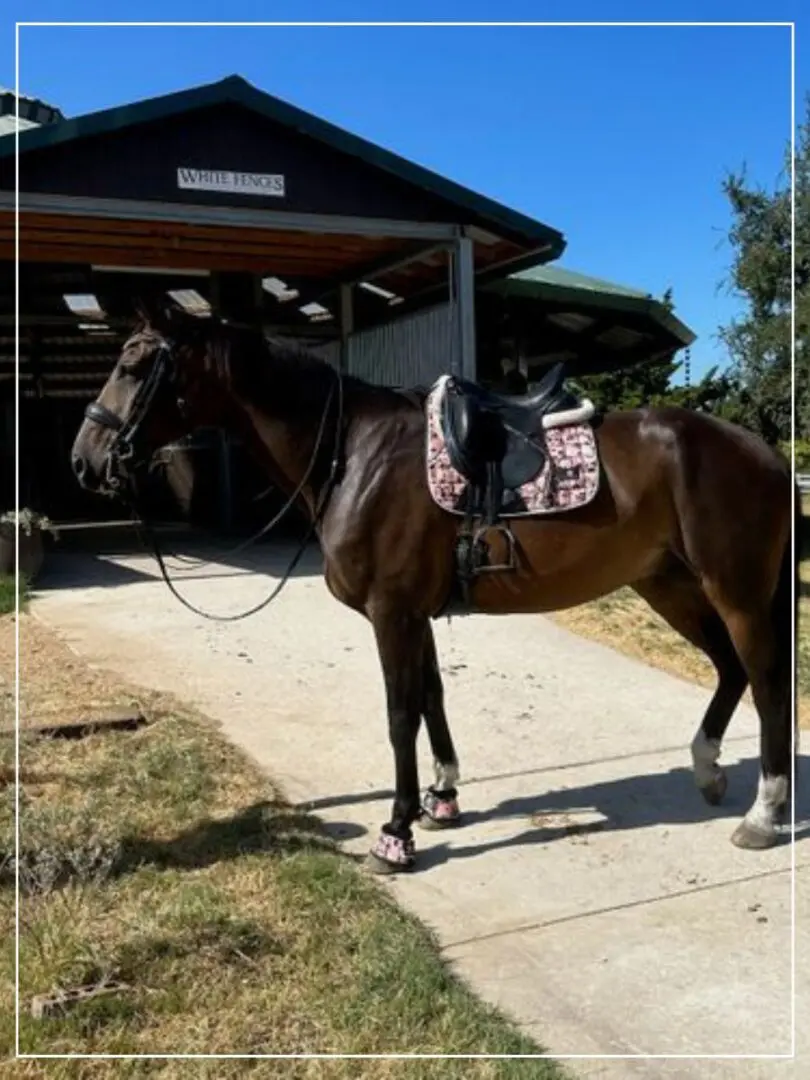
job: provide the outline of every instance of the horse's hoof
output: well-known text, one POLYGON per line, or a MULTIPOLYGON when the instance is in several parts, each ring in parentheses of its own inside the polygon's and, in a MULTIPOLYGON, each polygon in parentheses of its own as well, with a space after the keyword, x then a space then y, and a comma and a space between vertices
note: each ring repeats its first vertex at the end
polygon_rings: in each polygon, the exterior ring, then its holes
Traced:
POLYGON ((409 864, 392 863, 379 857, 371 850, 367 855, 364 862, 365 869, 370 873, 380 876, 409 872, 413 867, 413 861, 409 864))
POLYGON ((766 850, 776 845, 778 841, 778 834, 774 829, 767 831, 756 828, 751 825, 744 818, 733 834, 731 840, 736 847, 748 850, 766 850))
POLYGON ((376 842, 367 855, 365 863, 367 870, 378 875, 389 875, 408 871, 412 869, 415 861, 415 847, 412 839, 405 840, 385 832, 381 832, 376 842))
POLYGON ((453 817, 441 818, 435 818, 424 811, 417 821, 418 826, 427 831, 437 831, 450 829, 459 827, 461 824, 461 815, 458 814, 453 817))
POLYGON ((713 781, 707 785, 698 788, 708 805, 715 806, 719 805, 723 800, 727 791, 728 781, 726 774, 720 769, 713 781))
POLYGON ((461 816, 456 796, 444 797, 429 788, 423 799, 420 816, 417 821, 420 827, 426 830, 441 830, 458 827, 461 823, 461 816))

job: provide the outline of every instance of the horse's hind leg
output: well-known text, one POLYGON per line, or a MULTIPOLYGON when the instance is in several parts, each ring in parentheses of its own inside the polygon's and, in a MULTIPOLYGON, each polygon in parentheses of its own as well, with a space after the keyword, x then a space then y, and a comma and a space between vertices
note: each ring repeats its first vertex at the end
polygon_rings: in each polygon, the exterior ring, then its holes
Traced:
POLYGON ((423 703, 422 710, 434 758, 435 783, 429 787, 422 800, 422 814, 418 822, 425 828, 446 828, 458 825, 461 821, 456 787, 459 775, 458 761, 447 721, 444 704, 444 691, 432 627, 428 625, 425 639, 423 669, 423 703))
POLYGON ((678 633, 708 656, 717 671, 718 686, 692 742, 691 748, 695 781, 704 798, 711 806, 720 803, 727 789, 726 775, 718 764, 723 736, 748 683, 748 677, 723 621, 706 596, 694 575, 684 566, 676 565, 667 573, 637 584, 635 589, 678 633))
POLYGON ((790 642, 775 624, 774 613, 769 605, 756 607, 734 607, 728 604, 723 612, 730 634, 749 676, 754 700, 760 720, 760 747, 761 769, 756 800, 731 838, 739 848, 760 849, 773 846, 778 838, 776 827, 789 799, 792 757, 791 656, 790 642))
POLYGON ((789 799, 794 753, 794 736, 792 700, 794 681, 791 641, 796 615, 793 594, 795 569, 788 532, 779 565, 753 573, 748 566, 731 575, 727 563, 718 567, 716 574, 706 576, 703 584, 707 594, 722 617, 748 676, 760 722, 760 752, 761 770, 756 800, 731 838, 737 846, 752 849, 768 848, 778 840, 776 827, 789 799))

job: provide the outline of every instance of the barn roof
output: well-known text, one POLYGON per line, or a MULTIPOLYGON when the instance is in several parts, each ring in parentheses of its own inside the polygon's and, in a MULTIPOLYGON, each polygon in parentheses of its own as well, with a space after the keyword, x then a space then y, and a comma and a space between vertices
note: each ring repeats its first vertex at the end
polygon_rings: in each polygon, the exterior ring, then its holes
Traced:
POLYGON ((664 302, 653 297, 650 293, 560 267, 535 266, 484 285, 484 290, 501 296, 540 301, 556 307, 568 305, 575 309, 586 307, 594 314, 600 309, 620 317, 622 313, 644 320, 649 326, 657 326, 679 347, 688 346, 696 340, 694 332, 674 314, 664 302))
MULTIPOLYGON (((557 258, 565 248, 565 239, 558 230, 499 203, 255 87, 241 76, 232 75, 219 81, 169 94, 83 115, 22 132, 19 141, 20 155, 92 136, 108 134, 139 124, 176 117, 200 109, 218 105, 238 105, 377 169, 391 174, 399 180, 456 206, 466 222, 513 234, 537 246, 548 246, 546 258, 557 258)), ((14 154, 14 140, 0 139, 0 159, 14 154)))

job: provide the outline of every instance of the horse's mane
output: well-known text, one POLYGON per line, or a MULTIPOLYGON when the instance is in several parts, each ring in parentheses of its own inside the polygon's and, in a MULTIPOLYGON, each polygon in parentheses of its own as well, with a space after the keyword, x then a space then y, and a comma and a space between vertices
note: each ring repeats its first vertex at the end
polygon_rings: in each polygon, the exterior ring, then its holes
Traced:
MULTIPOLYGON (((204 345, 211 371, 227 388, 239 390, 259 399, 268 395, 285 397, 290 403, 309 404, 322 386, 327 386, 335 378, 335 370, 329 362, 301 343, 274 335, 267 335, 259 328, 225 321, 214 317, 203 318, 190 316, 195 325, 189 326, 189 333, 198 345, 204 345)), ((344 392, 394 404, 404 402, 421 407, 427 392, 423 387, 404 392, 374 384, 355 375, 343 374, 344 392)))
MULTIPOLYGON (((267 335, 257 327, 227 321, 214 316, 203 317, 191 315, 178 309, 172 309, 171 326, 164 331, 144 320, 133 333, 155 343, 168 337, 177 347, 190 346, 200 356, 206 372, 226 389, 248 396, 257 403, 283 405, 296 411, 310 408, 322 387, 326 388, 336 375, 333 366, 304 344, 275 335, 267 335)), ((371 404, 397 406, 404 404, 421 409, 428 392, 423 386, 400 390, 375 384, 353 375, 343 374, 343 393, 362 396, 371 404)))

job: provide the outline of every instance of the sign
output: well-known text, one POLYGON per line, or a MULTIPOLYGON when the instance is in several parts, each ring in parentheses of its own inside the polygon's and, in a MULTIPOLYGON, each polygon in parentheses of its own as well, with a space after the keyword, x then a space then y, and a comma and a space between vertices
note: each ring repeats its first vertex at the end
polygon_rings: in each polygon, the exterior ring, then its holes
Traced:
POLYGON ((181 189, 233 194, 283 198, 285 194, 285 178, 283 174, 263 174, 229 171, 231 170, 213 170, 185 167, 177 167, 177 186, 181 189))

